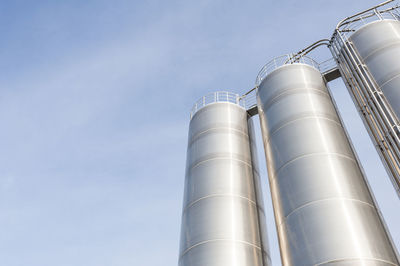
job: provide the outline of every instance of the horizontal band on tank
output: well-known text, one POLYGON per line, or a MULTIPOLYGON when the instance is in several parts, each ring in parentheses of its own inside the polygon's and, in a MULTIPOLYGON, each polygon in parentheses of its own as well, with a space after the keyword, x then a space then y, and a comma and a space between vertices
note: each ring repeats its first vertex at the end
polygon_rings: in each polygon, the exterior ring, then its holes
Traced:
POLYGON ((278 174, 280 171, 282 169, 291 163, 292 163, 299 159, 313 156, 330 155, 344 158, 349 160, 353 162, 358 165, 355 159, 346 155, 338 153, 326 152, 319 152, 315 153, 310 153, 296 157, 291 160, 290 160, 274 171, 274 173, 272 173, 271 179, 275 179, 278 174))
MULTIPOLYGON (((226 123, 217 123, 207 124, 207 126, 200 130, 195 131, 191 128, 190 127, 189 134, 189 139, 191 139, 195 137, 199 134, 203 134, 202 133, 211 129, 218 128, 227 128, 238 131, 242 132, 247 135, 248 135, 247 130, 248 132, 247 128, 239 124, 241 123, 245 124, 246 123, 242 121, 238 121, 238 123, 232 123, 234 122, 226 123)), ((243 118, 243 120, 245 119, 247 118, 243 118)))
MULTIPOLYGON (((197 243, 214 239, 232 239, 247 242, 257 246, 264 246, 261 242, 259 223, 258 210, 256 205, 241 197, 209 197, 198 202, 197 204, 193 205, 183 213, 182 218, 181 244, 180 251, 181 253, 197 243)), ((231 193, 234 194, 243 195, 239 193, 231 193)), ((226 244, 217 244, 221 246, 226 244)))
POLYGON ((258 169, 258 167, 254 167, 254 165, 250 162, 243 161, 243 160, 231 157, 215 157, 213 158, 207 159, 203 161, 201 161, 197 163, 191 167, 187 169, 187 172, 185 176, 187 178, 191 171, 197 167, 207 162, 215 160, 230 160, 236 162, 242 163, 249 167, 252 172, 253 170, 253 174, 257 176, 258 177, 262 176, 261 175, 258 169))
POLYGON ((304 116, 295 116, 299 118, 293 119, 292 117, 282 121, 282 122, 278 124, 274 127, 270 129, 270 133, 264 138, 264 143, 268 143, 273 135, 281 129, 285 127, 286 126, 299 121, 309 119, 313 119, 329 121, 335 124, 336 124, 342 128, 342 126, 340 122, 336 120, 334 120, 325 115, 315 115, 315 112, 309 112, 309 113, 305 113, 304 116), (314 115, 309 115, 310 113, 313 114, 314 115))
MULTIPOLYGON (((265 104, 262 104, 262 108, 265 113, 272 105, 280 100, 284 97, 288 95, 300 94, 304 93, 305 94, 309 94, 309 93, 313 94, 328 97, 326 98, 331 99, 328 93, 320 89, 314 88, 305 84, 306 86, 305 88, 304 85, 304 83, 301 83, 302 87, 304 87, 304 88, 288 89, 282 89, 283 91, 280 90, 276 93, 271 96, 265 104)), ((293 85, 289 86, 287 87, 293 87, 291 86, 293 85)))
POLYGON ((230 156, 221 156, 219 157, 214 157, 207 159, 202 160, 198 160, 198 161, 193 163, 192 165, 188 167, 188 171, 189 171, 195 168, 201 164, 205 163, 209 161, 216 160, 230 160, 240 162, 245 164, 249 166, 250 167, 252 167, 251 161, 246 161, 230 156))
POLYGON ((189 140, 188 147, 189 147, 196 141, 201 138, 208 135, 208 134, 217 133, 227 133, 232 134, 238 136, 242 136, 246 138, 246 141, 249 137, 247 133, 237 129, 235 129, 231 127, 214 127, 198 133, 195 136, 191 137, 190 142, 189 140))
POLYGON ((227 195, 221 194, 215 194, 217 195, 212 195, 206 196, 189 203, 183 210, 182 213, 183 216, 187 211, 188 210, 197 203, 201 201, 209 198, 218 197, 225 197, 240 198, 244 199, 248 201, 257 208, 257 212, 258 211, 265 215, 265 211, 262 205, 258 204, 254 201, 246 197, 238 195, 233 195, 225 194, 227 195))
POLYGON ((377 85, 380 86, 388 80, 392 78, 397 75, 400 71, 400 65, 396 59, 400 57, 400 47, 399 45, 395 51, 382 50, 382 54, 378 54, 371 57, 367 60, 365 60, 363 66, 371 76, 368 78, 372 78, 374 87, 377 85), (390 65, 382 66, 385 60, 389 60, 393 60, 390 65))
MULTIPOLYGON (((329 264, 337 262, 347 262, 354 261, 354 263, 361 262, 369 261, 372 262, 380 262, 390 265, 398 266, 398 264, 385 260, 374 258, 368 258, 364 257, 366 258, 346 258, 338 259, 327 261, 322 262, 317 264, 315 264, 315 266, 319 266, 327 264, 329 264)), ((371 264, 371 266, 375 265, 377 264, 371 264)), ((363 264, 362 264, 363 266, 365 265, 363 264)), ((380 263, 379 265, 381 265, 380 263)), ((367 264, 366 266, 368 266, 367 264)))
POLYGON ((380 52, 389 48, 396 47, 396 46, 400 46, 400 42, 399 40, 395 40, 397 41, 389 42, 385 45, 383 45, 376 49, 370 52, 369 54, 361 58, 365 61, 367 61, 368 58, 380 52))
POLYGON ((395 79, 400 77, 400 73, 397 74, 386 81, 379 86, 380 90, 383 91, 383 86, 384 88, 386 84, 387 86, 387 84, 395 79))
POLYGON ((231 242, 243 244, 251 246, 258 250, 269 258, 269 254, 262 250, 261 247, 245 241, 230 239, 213 239, 211 240, 203 241, 195 244, 183 251, 179 258, 179 262, 181 260, 183 256, 191 250, 201 245, 203 245, 212 242, 224 241, 225 242, 231 242))
POLYGON ((370 203, 355 199, 340 197, 331 197, 333 198, 329 198, 317 200, 312 201, 302 205, 291 211, 290 213, 283 217, 282 222, 278 225, 280 226, 285 223, 285 220, 290 216, 295 213, 299 210, 305 207, 316 204, 321 202, 332 201, 350 201, 359 203, 364 204, 376 210, 375 206, 374 206, 371 204, 370 203))
POLYGON ((187 204, 187 206, 183 209, 182 214, 183 214, 194 205, 199 202, 205 199, 216 197, 224 197, 239 198, 243 199, 249 202, 253 205, 255 206, 263 212, 264 212, 263 208, 258 204, 254 201, 246 197, 240 195, 230 194, 210 194, 212 195, 205 196, 195 200, 187 204))

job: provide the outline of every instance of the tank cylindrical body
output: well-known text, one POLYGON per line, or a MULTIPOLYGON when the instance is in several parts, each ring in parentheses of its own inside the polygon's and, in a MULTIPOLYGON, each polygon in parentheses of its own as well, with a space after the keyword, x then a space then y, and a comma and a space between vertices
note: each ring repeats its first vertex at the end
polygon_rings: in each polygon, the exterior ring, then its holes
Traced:
POLYGON ((377 85, 383 93, 397 117, 400 118, 400 21, 394 20, 378 20, 365 25, 352 34, 349 38, 358 54, 375 81, 377 85))
POLYGON ((330 95, 319 71, 313 67, 305 64, 296 63, 282 66, 272 71, 264 78, 259 86, 257 94, 259 112, 267 161, 268 172, 283 265, 399 265, 396 252, 378 210, 335 108, 330 95))
POLYGON ((400 24, 399 17, 390 12, 391 8, 383 10, 375 10, 368 13, 361 13, 356 17, 352 17, 344 20, 339 23, 332 37, 330 49, 337 61, 342 76, 357 108, 391 179, 398 196, 400 197, 400 81, 400 24), (364 18, 379 19, 372 22, 364 23, 364 18), (364 24, 359 28, 359 23, 364 24), (386 19, 389 15, 390 19, 386 19))
POLYGON ((252 140, 248 125, 252 126, 245 109, 237 104, 228 102, 216 102, 204 106, 194 114, 190 122, 184 199, 182 219, 180 256, 179 261, 179 266, 216 266, 229 265, 252 266, 269 266, 269 256, 267 248, 264 213, 261 203, 261 195, 257 185, 259 177, 251 147, 252 140))

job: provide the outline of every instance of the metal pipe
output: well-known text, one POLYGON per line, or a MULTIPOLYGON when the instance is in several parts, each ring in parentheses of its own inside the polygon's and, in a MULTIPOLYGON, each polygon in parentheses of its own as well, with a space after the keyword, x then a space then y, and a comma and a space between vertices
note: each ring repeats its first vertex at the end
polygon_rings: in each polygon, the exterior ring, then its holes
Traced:
POLYGON ((313 50, 318 47, 324 45, 329 45, 329 39, 322 39, 317 41, 312 44, 301 50, 295 54, 287 61, 284 63, 286 64, 291 60, 294 58, 294 62, 298 61, 301 57, 306 55, 313 50))

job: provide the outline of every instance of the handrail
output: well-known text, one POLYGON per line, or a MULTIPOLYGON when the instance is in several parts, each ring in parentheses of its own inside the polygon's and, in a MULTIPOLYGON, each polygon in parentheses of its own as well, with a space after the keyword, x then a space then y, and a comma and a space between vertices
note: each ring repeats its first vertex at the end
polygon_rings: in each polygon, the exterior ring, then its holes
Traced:
POLYGON ((397 0, 389 0, 382 3, 353 15, 343 19, 338 23, 332 36, 330 42, 331 46, 337 37, 337 35, 341 35, 346 41, 350 35, 364 25, 370 22, 377 20, 383 20, 387 19, 396 20, 400 20, 400 15, 398 11, 400 7, 400 4, 394 4, 394 6, 389 7, 385 9, 378 9, 385 6, 396 1, 397 0))
POLYGON ((256 79, 256 87, 258 87, 266 76, 274 70, 284 65, 297 64, 306 64, 312 66, 317 69, 319 70, 319 64, 311 58, 307 56, 301 56, 296 58, 294 54, 285 54, 287 55, 280 56, 273 59, 263 66, 259 72, 256 79))
POLYGON ((197 100, 193 106, 190 113, 190 118, 191 120, 194 115, 194 114, 204 107, 210 104, 218 102, 227 102, 236 104, 244 108, 246 108, 245 101, 244 97, 243 99, 239 94, 237 94, 230 92, 222 91, 218 91, 206 95, 197 100))
POLYGON ((373 7, 369 8, 365 10, 343 19, 337 24, 336 29, 337 31, 342 26, 343 22, 344 22, 349 19, 360 15, 372 10, 376 9, 380 7, 388 4, 395 1, 396 0, 390 0, 383 2, 373 7))

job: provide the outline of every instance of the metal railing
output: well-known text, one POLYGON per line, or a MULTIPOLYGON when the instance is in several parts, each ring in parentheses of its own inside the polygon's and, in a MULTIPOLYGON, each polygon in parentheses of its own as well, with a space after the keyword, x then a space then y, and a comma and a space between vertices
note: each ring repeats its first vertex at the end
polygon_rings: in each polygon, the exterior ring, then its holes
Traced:
POLYGON ((234 93, 222 91, 212 93, 202 97, 197 101, 196 101, 191 110, 190 115, 191 120, 196 112, 205 106, 212 103, 219 102, 229 102, 234 103, 239 105, 247 110, 251 109, 257 105, 257 100, 256 95, 258 86, 265 77, 274 70, 284 65, 293 64, 306 64, 314 67, 322 72, 337 68, 336 61, 332 58, 326 60, 319 64, 311 58, 307 56, 300 56, 297 54, 287 54, 273 59, 264 66, 259 73, 257 77, 256 83, 256 87, 250 90, 246 93, 240 96, 240 95, 234 93))
POLYGON ((249 110, 257 105, 257 100, 256 95, 257 91, 257 87, 256 87, 252 89, 244 94, 245 95, 240 96, 241 100, 244 100, 244 105, 247 111, 248 110, 249 110))
POLYGON ((310 65, 314 67, 319 70, 319 64, 316 62, 311 58, 307 56, 297 56, 294 54, 288 54, 286 55, 280 56, 273 59, 265 65, 264 65, 260 71, 257 76, 256 83, 256 87, 258 87, 261 83, 264 78, 270 73, 276 69, 284 65, 297 64, 305 64, 310 65))
POLYGON ((332 70, 333 69, 337 69, 337 65, 335 60, 333 57, 326 60, 320 63, 318 63, 310 57, 302 55, 294 54, 287 54, 273 59, 263 66, 258 75, 256 81, 256 87, 252 89, 240 97, 244 100, 245 108, 248 110, 252 108, 257 105, 257 101, 256 96, 258 87, 264 78, 273 71, 278 68, 284 65, 293 64, 306 64, 312 66, 317 69, 323 74, 332 70))
POLYGON ((332 57, 328 59, 319 63, 319 69, 321 73, 322 74, 323 74, 327 72, 334 70, 332 69, 337 69, 338 66, 337 65, 336 61, 334 57, 332 57))
POLYGON ((191 110, 190 114, 190 118, 191 120, 194 115, 194 114, 202 108, 210 104, 218 102, 227 102, 236 104, 244 108, 246 108, 246 99, 241 97, 239 94, 223 91, 217 91, 219 92, 214 92, 209 94, 202 97, 197 101, 196 101, 191 110))
POLYGON ((399 1, 389 0, 371 8, 346 18, 339 22, 337 26, 333 38, 336 34, 340 34, 343 39, 347 41, 349 36, 357 30, 363 26, 371 22, 379 20, 400 20, 400 16, 399 9, 400 5, 399 1), (387 7, 390 3, 394 6, 387 7))
POLYGON ((397 10, 400 6, 396 5, 387 9, 386 5, 395 1, 386 1, 386 2, 347 18, 341 21, 338 25, 332 37, 331 42, 330 49, 334 57, 337 62, 344 81, 358 109, 361 114, 365 125, 388 172, 395 188, 400 198, 400 124, 383 93, 371 75, 368 69, 359 56, 353 44, 349 39, 351 34, 362 26, 369 22, 386 19, 399 19, 397 10))

